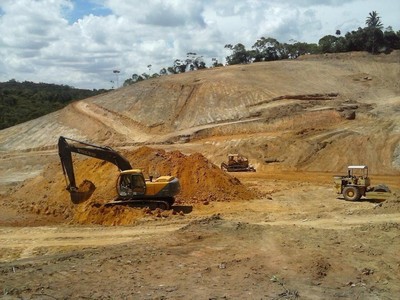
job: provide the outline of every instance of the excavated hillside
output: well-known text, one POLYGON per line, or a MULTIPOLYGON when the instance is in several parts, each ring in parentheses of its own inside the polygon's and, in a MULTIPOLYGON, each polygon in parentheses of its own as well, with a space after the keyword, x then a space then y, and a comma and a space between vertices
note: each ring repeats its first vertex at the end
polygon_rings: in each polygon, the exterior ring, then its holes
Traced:
POLYGON ((201 153, 218 165, 224 160, 227 152, 243 152, 260 168, 272 167, 282 169, 337 172, 342 170, 349 164, 368 163, 375 174, 397 174, 400 169, 399 123, 400 95, 400 84, 399 51, 386 55, 373 56, 365 53, 353 53, 312 56, 303 56, 296 60, 240 65, 210 69, 148 80, 101 95, 74 103, 62 110, 0 132, 0 153, 54 149, 58 136, 62 135, 80 140, 117 147, 147 144, 176 144, 190 141, 192 145, 206 145, 201 153))

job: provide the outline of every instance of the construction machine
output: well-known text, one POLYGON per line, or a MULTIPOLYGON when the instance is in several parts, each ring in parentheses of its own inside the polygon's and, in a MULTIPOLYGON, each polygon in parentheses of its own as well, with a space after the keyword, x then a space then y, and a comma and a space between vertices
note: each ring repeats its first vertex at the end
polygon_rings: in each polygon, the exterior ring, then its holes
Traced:
POLYGON ((356 201, 360 200, 363 195, 364 197, 369 193, 375 192, 374 196, 381 196, 391 192, 387 186, 383 184, 373 187, 371 187, 371 183, 370 179, 368 175, 368 166, 364 165, 354 165, 352 166, 348 166, 348 171, 347 175, 341 176, 334 176, 334 183, 337 194, 342 194, 345 200, 350 201, 356 201))
POLYGON ((248 158, 239 154, 228 154, 228 162, 224 162, 221 164, 221 168, 223 171, 232 172, 255 172, 256 170, 253 166, 249 164, 248 158))
POLYGON ((80 191, 76 184, 75 175, 73 165, 72 153, 80 154, 109 162, 117 166, 120 172, 116 182, 116 189, 117 195, 115 199, 107 204, 110 205, 140 205, 148 206, 152 208, 160 208, 166 210, 170 209, 174 202, 174 198, 180 191, 180 183, 177 177, 171 176, 161 176, 155 179, 151 177, 146 180, 141 169, 133 169, 129 161, 118 152, 109 147, 100 146, 60 136, 58 143, 58 149, 62 167, 67 183, 67 189, 71 196, 71 200, 75 203, 79 202, 84 198, 88 199, 87 191, 80 191))

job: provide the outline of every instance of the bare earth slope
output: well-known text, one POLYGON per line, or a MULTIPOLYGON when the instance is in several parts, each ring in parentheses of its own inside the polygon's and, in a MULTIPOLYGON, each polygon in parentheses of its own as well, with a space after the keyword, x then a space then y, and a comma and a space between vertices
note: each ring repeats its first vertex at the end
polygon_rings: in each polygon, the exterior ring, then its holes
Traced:
POLYGON ((400 170, 399 126, 400 88, 399 51, 385 56, 373 56, 361 53, 330 55, 321 57, 305 56, 298 60, 233 66, 164 77, 146 81, 105 94, 72 104, 63 110, 0 132, 0 151, 42 149, 54 146, 59 135, 110 145, 122 145, 174 141, 181 137, 210 138, 209 143, 219 144, 205 155, 218 162, 222 161, 227 150, 238 151, 242 148, 262 167, 264 160, 276 159, 285 168, 321 171, 341 171, 348 163, 355 164, 367 161, 375 173, 396 173, 400 170), (354 111, 356 120, 345 119, 354 111), (231 125, 236 120, 249 121, 231 125), (250 137, 253 151, 247 145, 250 137), (218 141, 212 138, 216 135, 225 137, 218 137, 218 141))
POLYGON ((364 53, 352 53, 301 57, 296 60, 224 67, 152 79, 71 104, 64 109, 20 125, 0 131, 0 298, 12 299, 259 299, 396 299, 400 291, 400 260, 398 256, 400 219, 400 51, 374 56, 364 53), (180 178, 182 191, 171 211, 150 210, 136 207, 107 207, 103 205, 115 196, 114 185, 118 171, 113 165, 90 158, 74 156, 78 184, 90 179, 96 189, 89 201, 77 205, 72 203, 67 192, 56 149, 59 135, 119 149, 135 167, 143 168, 145 175, 173 175, 180 178), (344 202, 333 193, 332 176, 343 173, 349 164, 368 164, 373 185, 384 182, 395 192, 386 200, 375 195, 358 202, 344 202), (257 169, 256 173, 223 173, 218 166, 229 152, 245 154, 257 169))

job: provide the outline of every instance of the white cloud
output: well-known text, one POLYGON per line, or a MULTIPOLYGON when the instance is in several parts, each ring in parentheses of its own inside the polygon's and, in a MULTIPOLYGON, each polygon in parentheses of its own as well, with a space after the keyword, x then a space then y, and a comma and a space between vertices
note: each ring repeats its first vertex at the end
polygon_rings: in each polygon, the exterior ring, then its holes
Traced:
POLYGON ((385 26, 392 25, 395 30, 400 29, 398 14, 400 7, 400 1, 381 0, 378 4, 375 0, 236 0, 150 0, 146 1, 132 0, 95 0, 76 2, 72 0, 1 0, 0 8, 0 81, 6 81, 10 79, 59 83, 88 88, 110 88, 115 75, 111 72, 116 69, 120 70, 121 83, 135 73, 149 72, 147 65, 152 64, 151 72, 158 72, 163 67, 171 66, 174 60, 186 58, 186 52, 195 52, 203 56, 209 65, 212 57, 222 61, 229 52, 224 48, 225 44, 243 43, 248 49, 262 36, 275 38, 282 43, 293 40, 317 43, 320 38, 328 34, 334 34, 337 28, 344 33, 364 26, 365 19, 370 11, 375 10, 379 13, 385 26), (83 7, 81 3, 87 3, 87 8, 83 7))

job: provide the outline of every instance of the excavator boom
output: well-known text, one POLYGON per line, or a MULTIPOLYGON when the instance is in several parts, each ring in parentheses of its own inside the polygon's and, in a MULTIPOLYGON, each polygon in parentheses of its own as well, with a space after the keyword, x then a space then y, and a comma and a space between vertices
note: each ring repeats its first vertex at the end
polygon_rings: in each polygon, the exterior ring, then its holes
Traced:
POLYGON ((61 136, 59 137, 58 146, 59 154, 64 174, 66 174, 69 182, 67 189, 71 191, 76 191, 77 189, 74 171, 73 167, 72 152, 107 161, 114 164, 118 167, 120 171, 123 171, 132 169, 131 165, 128 160, 116 151, 109 147, 104 147, 83 142, 61 136), (80 145, 80 147, 67 141, 71 141, 80 145))

